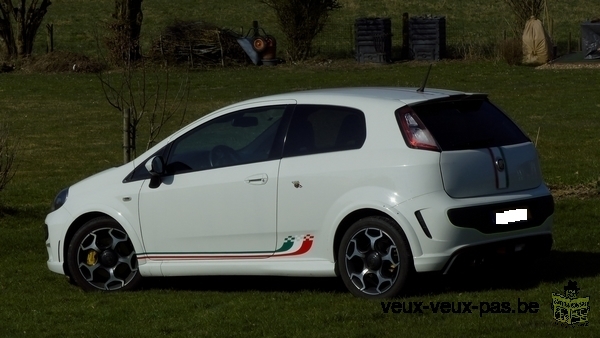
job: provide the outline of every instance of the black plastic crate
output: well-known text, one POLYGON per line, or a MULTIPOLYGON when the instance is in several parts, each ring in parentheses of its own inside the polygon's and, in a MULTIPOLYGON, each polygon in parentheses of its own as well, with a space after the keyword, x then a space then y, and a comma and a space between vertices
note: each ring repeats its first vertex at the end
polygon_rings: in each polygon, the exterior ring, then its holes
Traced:
POLYGON ((420 60, 425 60, 432 61, 441 59, 446 56, 446 22, 445 17, 411 17, 409 20, 409 47, 411 59, 420 60))
POLYGON ((360 18, 355 20, 355 46, 356 60, 362 63, 366 62, 387 63, 392 61, 392 48, 391 19, 387 18, 360 18))
POLYGON ((581 23, 581 31, 582 49, 584 53, 584 59, 600 59, 600 21, 595 21, 593 22, 589 22, 581 23))

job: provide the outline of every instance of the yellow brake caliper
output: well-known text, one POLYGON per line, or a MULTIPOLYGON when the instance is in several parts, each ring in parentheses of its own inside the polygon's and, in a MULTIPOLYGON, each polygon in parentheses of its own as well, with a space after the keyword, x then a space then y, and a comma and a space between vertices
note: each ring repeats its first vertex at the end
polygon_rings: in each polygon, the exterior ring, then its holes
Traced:
POLYGON ((95 265, 98 262, 97 255, 96 251, 92 250, 91 250, 88 252, 86 265, 91 266, 95 265))

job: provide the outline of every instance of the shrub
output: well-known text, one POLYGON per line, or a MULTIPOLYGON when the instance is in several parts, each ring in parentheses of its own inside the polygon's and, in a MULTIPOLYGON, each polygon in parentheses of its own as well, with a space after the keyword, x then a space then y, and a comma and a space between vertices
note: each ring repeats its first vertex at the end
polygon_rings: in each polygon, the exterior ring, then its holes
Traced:
POLYGON ((102 71, 107 66, 82 54, 62 51, 53 51, 55 52, 45 54, 31 58, 24 63, 22 67, 25 71, 37 73, 56 73, 69 72, 96 73, 102 71))
POLYGON ((331 11, 341 8, 338 0, 259 0, 263 3, 272 8, 275 12, 279 25, 286 37, 288 48, 287 53, 291 61, 300 61, 305 59, 311 55, 313 40, 323 29, 328 20, 331 11))
POLYGON ((546 5, 546 0, 504 0, 504 1, 513 13, 515 17, 515 25, 514 30, 517 36, 520 36, 523 32, 526 22, 533 16, 539 19, 543 12, 546 5))
POLYGON ((522 40, 517 38, 508 38, 510 39, 503 40, 500 44, 500 52, 503 59, 510 65, 517 65, 521 63, 523 58, 523 53, 522 40))

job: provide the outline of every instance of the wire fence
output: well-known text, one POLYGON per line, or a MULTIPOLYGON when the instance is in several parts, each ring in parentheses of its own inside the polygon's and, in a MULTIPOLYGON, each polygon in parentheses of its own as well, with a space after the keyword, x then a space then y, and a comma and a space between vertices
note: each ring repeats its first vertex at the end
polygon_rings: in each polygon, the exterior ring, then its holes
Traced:
MULTIPOLYGON (((502 57, 502 49, 507 39, 521 39, 520 35, 516 37, 512 31, 506 29, 488 30, 476 30, 458 26, 454 23, 450 23, 451 27, 447 27, 446 42, 446 57, 460 59, 476 59, 480 58, 491 59, 502 57)), ((356 54, 355 27, 354 21, 327 25, 322 33, 317 36, 313 42, 312 50, 315 57, 320 58, 354 58, 356 54)), ((565 29, 554 33, 553 42, 558 48, 558 52, 564 54, 579 50, 579 31, 573 29, 573 33, 565 29)), ((403 41, 402 18, 392 20, 391 30, 392 38, 392 59, 400 59, 403 41)), ((279 34, 278 55, 285 56, 286 43, 283 34, 279 34)))
MULTIPOLYGON (((499 44, 506 35, 503 31, 494 35, 484 34, 480 32, 461 32, 461 34, 448 35, 446 39, 447 52, 445 56, 452 58, 493 58, 499 55, 499 44)), ((353 58, 356 54, 356 43, 355 38, 356 34, 354 22, 348 22, 346 23, 331 25, 327 26, 323 32, 314 39, 313 44, 313 55, 320 58, 353 58)), ((402 20, 393 21, 391 28, 392 52, 392 59, 401 59, 403 41, 402 20)), ((285 53, 286 43, 282 40, 278 48, 281 53, 285 53)))
MULTIPOLYGON (((316 56, 327 58, 344 58, 355 57, 356 53, 356 32, 354 22, 334 25, 326 27, 325 31, 314 40, 313 47, 313 51, 316 56)), ((399 24, 391 27, 392 43, 393 48, 392 53, 394 58, 399 58, 402 44, 402 26, 399 24)))

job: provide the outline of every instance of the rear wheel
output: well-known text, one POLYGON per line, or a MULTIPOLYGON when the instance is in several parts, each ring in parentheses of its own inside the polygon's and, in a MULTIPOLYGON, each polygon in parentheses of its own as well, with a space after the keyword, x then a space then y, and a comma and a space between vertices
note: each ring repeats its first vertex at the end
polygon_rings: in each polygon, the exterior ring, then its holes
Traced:
POLYGON ((398 226, 389 219, 381 217, 367 217, 356 222, 347 230, 341 241, 338 253, 338 266, 342 280, 351 293, 360 297, 372 299, 395 297, 405 285, 411 265, 411 256, 407 241, 398 226))
POLYGON ((100 290, 110 291, 134 289, 141 281, 135 250, 127 234, 115 220, 103 217, 90 220, 77 231, 70 242, 68 250, 68 266, 72 278, 81 288, 87 291, 100 290))

